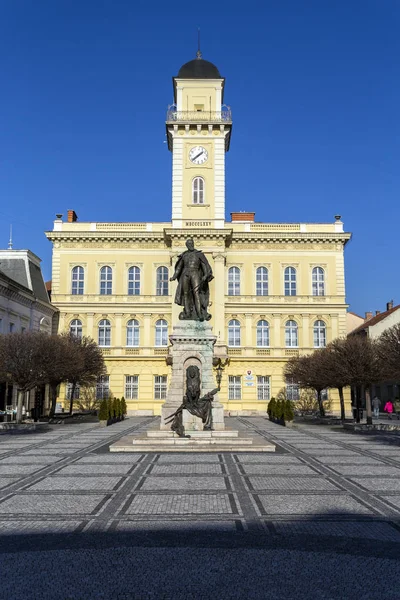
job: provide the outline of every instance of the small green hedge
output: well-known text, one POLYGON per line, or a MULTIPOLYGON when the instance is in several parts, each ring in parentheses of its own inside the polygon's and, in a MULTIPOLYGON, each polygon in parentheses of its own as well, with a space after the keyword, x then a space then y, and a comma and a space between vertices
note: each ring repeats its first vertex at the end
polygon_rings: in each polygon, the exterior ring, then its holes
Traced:
POLYGON ((291 400, 280 399, 276 399, 272 397, 268 405, 267 412, 270 420, 273 421, 278 422, 284 425, 287 422, 293 421, 294 415, 292 404, 291 400))
POLYGON ((98 417, 100 421, 106 421, 110 424, 117 421, 123 420, 125 415, 127 411, 126 402, 124 398, 108 398, 101 401, 99 410, 98 417))

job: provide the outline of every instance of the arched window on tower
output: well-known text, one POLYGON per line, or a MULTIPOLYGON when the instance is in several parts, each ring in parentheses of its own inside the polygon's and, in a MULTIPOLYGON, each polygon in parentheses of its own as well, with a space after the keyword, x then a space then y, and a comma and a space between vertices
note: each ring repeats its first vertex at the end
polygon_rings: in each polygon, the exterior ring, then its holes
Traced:
POLYGON ((204 204, 205 190, 205 183, 203 178, 201 177, 196 177, 193 179, 192 186, 192 200, 193 204, 204 204))

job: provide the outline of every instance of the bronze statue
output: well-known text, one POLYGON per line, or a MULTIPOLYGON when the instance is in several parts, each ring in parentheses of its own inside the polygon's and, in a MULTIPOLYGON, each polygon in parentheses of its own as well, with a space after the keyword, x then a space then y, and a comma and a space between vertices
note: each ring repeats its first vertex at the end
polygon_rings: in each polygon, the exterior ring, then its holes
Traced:
POLYGON ((183 409, 187 410, 193 415, 201 418, 204 426, 203 430, 212 430, 212 406, 213 396, 220 390, 217 387, 200 398, 200 373, 197 366, 192 365, 187 368, 186 375, 186 392, 183 398, 183 402, 179 408, 164 421, 168 424, 171 423, 171 430, 175 432, 180 437, 190 437, 185 434, 182 418, 183 409))
POLYGON ((178 315, 180 320, 191 320, 202 321, 212 319, 207 310, 209 302, 209 283, 213 278, 212 270, 207 259, 202 251, 194 249, 194 240, 189 238, 186 242, 187 250, 179 256, 175 267, 175 271, 170 281, 178 280, 178 284, 175 296, 175 303, 184 307, 182 312, 178 315))

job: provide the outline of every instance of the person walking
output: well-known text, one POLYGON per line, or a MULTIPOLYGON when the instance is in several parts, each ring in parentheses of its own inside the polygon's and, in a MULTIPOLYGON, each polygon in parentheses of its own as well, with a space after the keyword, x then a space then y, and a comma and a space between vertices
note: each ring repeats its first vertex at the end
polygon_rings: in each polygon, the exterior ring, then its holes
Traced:
POLYGON ((372 405, 374 412, 374 416, 375 418, 379 418, 379 414, 381 403, 381 402, 378 396, 375 395, 373 399, 372 400, 372 405))
POLYGON ((393 402, 389 399, 386 403, 384 409, 384 411, 388 413, 388 417, 390 421, 392 418, 392 414, 394 411, 394 407, 393 402))
POLYGON ((398 421, 400 418, 400 398, 398 397, 396 397, 394 401, 394 410, 396 414, 398 421))

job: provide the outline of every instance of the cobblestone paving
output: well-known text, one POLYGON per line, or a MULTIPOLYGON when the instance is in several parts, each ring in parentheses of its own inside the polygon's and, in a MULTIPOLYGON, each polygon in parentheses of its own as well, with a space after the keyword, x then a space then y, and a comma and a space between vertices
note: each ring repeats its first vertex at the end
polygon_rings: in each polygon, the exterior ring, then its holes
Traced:
POLYGON ((277 453, 131 454, 109 454, 108 445, 125 435, 143 432, 152 418, 132 418, 102 430, 95 423, 54 427, 48 433, 0 436, 0 565, 1 582, 0 598, 69 600, 116 599, 253 599, 331 598, 398 599, 400 544, 400 436, 393 434, 366 435, 350 434, 321 426, 296 425, 293 429, 282 428, 262 418, 232 418, 228 426, 258 433, 277 445, 277 453))

